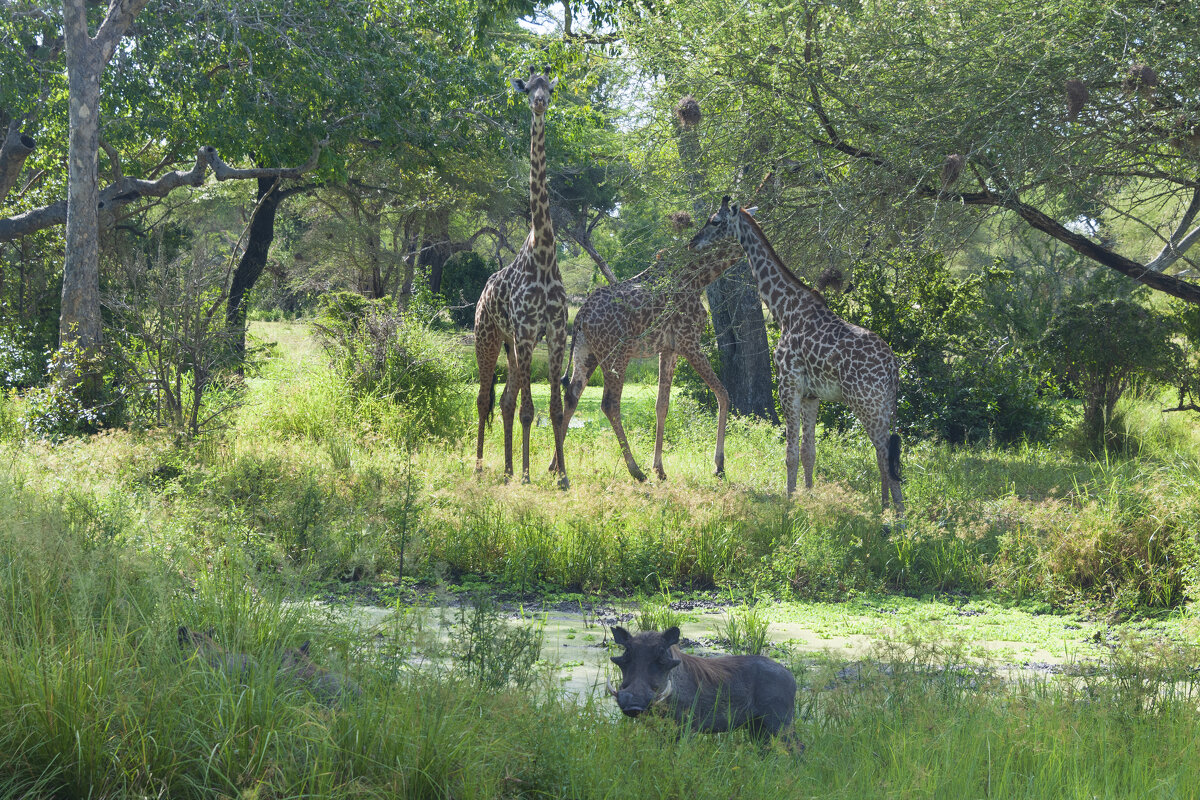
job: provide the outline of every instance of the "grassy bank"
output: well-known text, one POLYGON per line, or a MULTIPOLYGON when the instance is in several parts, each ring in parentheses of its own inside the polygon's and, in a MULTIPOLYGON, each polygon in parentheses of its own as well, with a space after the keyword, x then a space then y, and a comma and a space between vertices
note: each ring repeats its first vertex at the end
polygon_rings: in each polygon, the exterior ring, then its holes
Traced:
POLYGON ((580 704, 564 700, 546 682, 524 690, 482 688, 452 669, 414 666, 386 655, 403 642, 365 643, 263 590, 236 558, 215 558, 206 566, 121 532, 110 535, 35 488, 1 478, 0 712, 8 722, 0 736, 0 792, 6 796, 335 797, 339 796, 444 798, 737 796, 742 797, 948 796, 1015 797, 1185 797, 1200 777, 1195 673, 1177 651, 1135 643, 1117 650, 1113 673, 1070 681, 999 682, 984 671, 964 671, 964 655, 942 642, 910 642, 879 651, 863 673, 842 677, 801 669, 798 730, 808 749, 800 756, 780 750, 764 752, 743 736, 677 738, 667 723, 616 719, 607 699, 580 704), (300 687, 277 681, 272 666, 282 648, 312 636, 320 663, 353 676, 364 692, 331 708, 320 704, 300 687), (220 642, 257 658, 257 668, 237 677, 209 667, 178 648, 174 631, 179 624, 211 628, 220 642))
MULTIPOLYGON (((668 424, 667 483, 632 482, 590 388, 567 442, 572 489, 559 492, 545 472, 550 428, 535 427, 533 484, 504 483, 499 424, 489 433, 484 476, 475 479, 473 437, 397 445, 401 409, 351 396, 323 364, 301 324, 275 323, 258 329, 281 344, 230 426, 182 447, 165 435, 119 431, 53 445, 18 438, 19 403, 0 404, 0 676, 0 793, 9 796, 395 796, 440 798, 749 796, 1189 797, 1198 779, 1195 633, 1184 620, 1197 587, 1200 480, 1195 433, 1186 423, 1131 406, 1126 413, 1140 448, 1136 457, 1087 459, 1066 443, 1006 450, 909 441, 905 454, 910 517, 903 526, 880 516, 869 449, 861 434, 820 440, 816 491, 785 499, 779 432, 744 421, 731 425, 724 482, 710 476, 713 422, 677 399, 668 424), (1102 618, 1169 610, 1177 617, 1170 639, 1125 636, 1108 648, 1104 665, 1073 676, 1000 680, 931 626, 878 651, 853 673, 792 659, 801 682, 798 725, 806 753, 762 752, 741 736, 682 738, 661 722, 615 719, 610 701, 567 702, 549 675, 526 688, 485 688, 452 660, 414 661, 404 632, 379 641, 291 599, 393 584, 402 576, 431 583, 481 577, 516 591, 635 592, 717 587, 732 597, 858 599, 866 605, 823 606, 830 617, 921 614, 875 598, 886 592, 960 594, 1050 610, 1083 603, 1102 618), (327 708, 300 684, 278 680, 283 651, 311 638, 317 664, 357 681, 363 694, 327 708), (178 647, 180 625, 205 632, 258 665, 247 674, 229 675, 178 647)), ((627 391, 625 422, 640 461, 650 460, 654 388, 636 384, 627 391)))

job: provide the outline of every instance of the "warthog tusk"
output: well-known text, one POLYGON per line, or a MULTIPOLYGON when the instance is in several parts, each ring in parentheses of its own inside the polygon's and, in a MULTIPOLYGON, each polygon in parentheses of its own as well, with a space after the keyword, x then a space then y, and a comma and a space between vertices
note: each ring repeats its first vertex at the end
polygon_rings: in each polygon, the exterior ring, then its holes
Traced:
POLYGON ((664 688, 654 696, 651 705, 659 705, 663 703, 672 695, 673 689, 673 682, 669 680, 668 681, 664 688))
POLYGON ((611 678, 606 681, 606 689, 608 694, 614 697, 618 695, 618 692, 611 682, 611 678))

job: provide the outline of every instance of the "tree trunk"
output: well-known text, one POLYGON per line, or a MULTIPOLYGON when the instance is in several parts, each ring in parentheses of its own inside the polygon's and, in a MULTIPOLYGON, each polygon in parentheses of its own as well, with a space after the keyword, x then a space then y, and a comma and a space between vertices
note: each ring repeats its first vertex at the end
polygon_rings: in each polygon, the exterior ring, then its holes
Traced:
POLYGON ((25 161, 35 151, 36 143, 33 138, 22 133, 20 128, 21 120, 14 120, 9 124, 4 140, 0 144, 0 203, 3 203, 10 190, 14 187, 19 179, 25 161))
POLYGON ((264 270, 274 235, 274 226, 278 207, 285 194, 279 190, 277 178, 258 178, 256 209, 250 223, 246 246, 232 279, 226 314, 226 326, 230 336, 231 351, 239 369, 245 357, 246 333, 245 295, 252 289, 264 270))
POLYGON ((449 232, 450 209, 441 209, 428 216, 426 220, 422 249, 419 261, 425 267, 431 293, 436 295, 440 291, 440 287, 444 265, 452 253, 452 248, 449 232))
MULTIPOLYGON (((771 363, 761 302, 747 261, 742 259, 705 288, 720 355, 719 375, 729 394, 731 410, 739 414, 756 416, 777 424, 771 363)), ((708 216, 708 208, 702 192, 701 149, 696 127, 699 123, 698 106, 695 120, 678 117, 678 148, 687 183, 692 195, 694 223, 699 227, 708 216)))
POLYGON ((103 64, 98 61, 99 56, 88 35, 80 1, 79 18, 73 22, 68 9, 66 51, 69 91, 68 195, 65 236, 65 253, 59 331, 60 347, 75 342, 83 355, 90 356, 98 351, 102 339, 99 285, 99 219, 98 215, 99 83, 103 64))
POLYGON ((729 394, 731 409, 737 413, 756 416, 778 424, 773 393, 771 359, 761 302, 747 262, 744 258, 705 288, 720 355, 720 377, 729 394))
MULTIPOLYGON (((63 0, 64 31, 69 100, 68 185, 62 295, 59 330, 60 346, 75 342, 88 362, 98 353, 102 338, 99 286, 99 196, 98 175, 100 78, 117 45, 133 19, 148 0, 113 0, 94 38, 89 35, 85 0, 63 0)), ((99 374, 82 375, 85 393, 94 396, 99 388, 99 374)), ((69 381, 75 376, 63 375, 69 381)))

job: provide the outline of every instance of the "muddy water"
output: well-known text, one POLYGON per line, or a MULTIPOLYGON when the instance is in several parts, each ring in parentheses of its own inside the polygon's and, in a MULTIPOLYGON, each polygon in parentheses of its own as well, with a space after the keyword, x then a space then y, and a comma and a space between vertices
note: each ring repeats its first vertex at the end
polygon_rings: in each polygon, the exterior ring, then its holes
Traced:
MULTIPOLYGON (((609 627, 617 624, 636 630, 636 604, 605 604, 594 608, 564 603, 535 610, 527 606, 507 609, 510 622, 540 625, 544 634, 542 657, 550 680, 563 692, 579 699, 604 696, 606 681, 619 673, 609 660, 611 655, 609 627)), ((878 657, 879 648, 889 642, 901 641, 904 635, 879 624, 829 626, 828 620, 769 621, 766 637, 771 644, 784 647, 791 662, 822 667, 828 674, 856 673, 858 663, 878 657)), ((449 638, 458 609, 451 607, 423 606, 395 608, 357 606, 326 610, 370 635, 388 635, 401 625, 412 627, 415 618, 420 618, 419 627, 443 641, 449 638)), ((999 673, 1011 675, 1053 672, 1060 668, 1069 657, 1026 642, 982 638, 971 642, 972 659, 990 662, 999 673)), ((710 602, 679 610, 683 638, 689 652, 699 655, 716 655, 728 652, 723 633, 735 609, 710 602)))

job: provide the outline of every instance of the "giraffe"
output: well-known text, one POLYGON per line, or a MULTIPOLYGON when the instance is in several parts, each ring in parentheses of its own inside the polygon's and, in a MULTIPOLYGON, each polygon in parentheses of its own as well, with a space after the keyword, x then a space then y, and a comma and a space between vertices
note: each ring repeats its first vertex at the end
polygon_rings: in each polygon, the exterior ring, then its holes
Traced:
POLYGON ((674 371, 679 357, 683 356, 716 395, 719 409, 717 441, 714 458, 716 476, 724 476, 724 441, 730 402, 728 393, 713 370, 699 343, 708 314, 701 301, 701 290, 741 257, 735 244, 731 243, 694 259, 681 270, 674 268, 664 249, 657 254, 655 264, 632 278, 594 291, 576 314, 567 374, 561 379, 565 392, 565 419, 568 423, 578 405, 580 396, 596 366, 602 366, 604 385, 601 406, 618 438, 630 474, 639 481, 647 479, 633 457, 622 423, 620 406, 626 369, 631 358, 659 357, 656 437, 653 467, 660 481, 667 479, 662 462, 663 435, 674 371))
POLYGON ((803 283, 781 261, 750 211, 731 205, 729 196, 694 237, 688 247, 701 251, 721 240, 732 238, 740 244, 749 261, 760 295, 781 327, 781 335, 775 353, 780 399, 786 422, 787 492, 794 493, 798 462, 803 461, 806 488, 811 488, 815 453, 815 428, 820 400, 846 402, 861 422, 876 451, 882 489, 882 506, 886 510, 890 495, 899 516, 904 514, 900 480, 900 436, 890 432, 895 422, 899 381, 899 361, 885 341, 875 333, 845 321, 829 309, 821 295, 803 283), (803 445, 797 441, 802 426, 803 445))
POLYGON ((495 368, 502 345, 508 356, 508 378, 499 402, 504 425, 506 477, 513 474, 512 436, 514 416, 520 394, 520 418, 522 425, 522 482, 529 482, 529 439, 535 411, 529 388, 532 353, 538 341, 544 336, 548 347, 551 382, 550 416, 555 440, 555 460, 561 489, 569 486, 563 455, 564 417, 560 383, 553 377, 560 374, 566 347, 567 300, 556 258, 556 246, 550 212, 545 151, 545 114, 557 82, 531 68, 529 80, 512 79, 514 89, 527 95, 532 114, 530 160, 530 202, 532 222, 530 233, 512 262, 489 278, 478 302, 475 321, 475 345, 480 385, 477 401, 478 425, 476 473, 482 472, 485 427, 495 404, 495 368))

